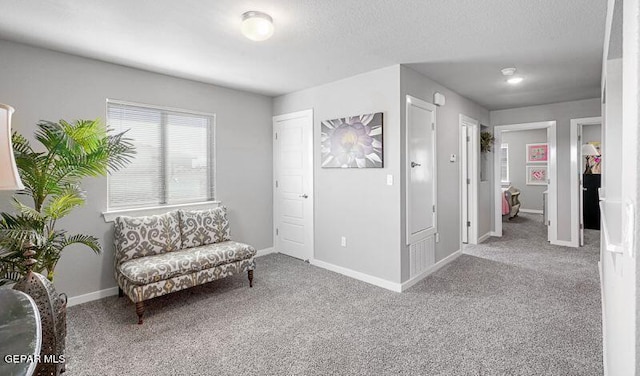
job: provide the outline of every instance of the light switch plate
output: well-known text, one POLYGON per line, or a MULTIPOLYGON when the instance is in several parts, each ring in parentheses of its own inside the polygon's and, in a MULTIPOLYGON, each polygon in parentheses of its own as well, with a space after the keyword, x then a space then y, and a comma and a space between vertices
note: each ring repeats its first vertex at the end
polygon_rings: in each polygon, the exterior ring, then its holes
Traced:
POLYGON ((389 174, 387 176, 387 185, 391 186, 392 184, 393 186, 393 175, 389 174))
POLYGON ((456 154, 451 154, 450 157, 450 162, 456 162, 457 158, 456 154))

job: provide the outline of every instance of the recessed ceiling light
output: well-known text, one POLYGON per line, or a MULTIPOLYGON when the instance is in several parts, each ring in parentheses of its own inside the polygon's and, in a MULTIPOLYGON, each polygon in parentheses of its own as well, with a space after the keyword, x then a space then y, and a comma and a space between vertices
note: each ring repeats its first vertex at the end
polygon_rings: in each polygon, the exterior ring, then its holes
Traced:
POLYGON ((272 17, 265 13, 256 11, 247 11, 242 16, 242 21, 241 32, 249 39, 256 41, 262 41, 268 39, 273 35, 274 29, 273 21, 272 17))
POLYGON ((508 83, 513 85, 521 83, 523 81, 523 77, 512 77, 507 80, 508 83))
POLYGON ((502 74, 505 76, 511 76, 516 73, 516 68, 512 67, 508 67, 510 68, 505 68, 501 70, 502 74))

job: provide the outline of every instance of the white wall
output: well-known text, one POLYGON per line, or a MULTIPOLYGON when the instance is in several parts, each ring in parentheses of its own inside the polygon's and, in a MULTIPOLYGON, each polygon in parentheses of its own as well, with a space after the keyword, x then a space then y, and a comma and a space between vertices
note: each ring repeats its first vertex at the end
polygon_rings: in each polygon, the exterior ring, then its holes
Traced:
MULTIPOLYGON (((216 113, 217 119, 217 196, 229 209, 232 235, 235 239, 249 243, 260 249, 272 246, 272 158, 271 127, 272 99, 268 97, 161 75, 0 40, 0 102, 14 106, 13 129, 30 138, 39 119, 64 120, 105 118, 105 99, 109 98, 216 113)), ((84 248, 78 247, 65 250, 56 270, 55 283, 58 291, 65 292, 71 297, 117 286, 113 277, 112 225, 105 222, 100 214, 107 206, 107 178, 92 178, 84 181, 83 185, 87 192, 87 204, 60 222, 58 226, 72 233, 84 233, 97 236, 104 250, 103 254, 98 256, 84 248)), ((8 194, 4 193, 0 197, 0 210, 11 209, 8 194)))
MULTIPOLYGON (((438 231, 440 235, 440 241, 436 246, 436 263, 459 250, 461 242, 460 189, 459 160, 453 163, 449 161, 449 155, 454 154, 459 155, 459 140, 460 134, 459 115, 462 114, 477 120, 482 124, 489 124, 489 111, 477 104, 465 98, 410 68, 405 66, 401 66, 400 87, 400 105, 404 108, 405 95, 411 95, 433 104, 433 94, 438 91, 446 96, 446 104, 436 109, 438 160, 437 164, 438 194, 437 202, 438 212, 438 231)), ((492 213, 490 204, 492 200, 491 188, 492 174, 490 169, 488 181, 480 183, 479 192, 479 202, 484 203, 479 206, 479 237, 489 232, 491 227, 492 213)), ((402 281, 409 279, 409 250, 403 239, 401 244, 402 252, 402 281)), ((402 141, 401 161, 403 166, 405 162, 404 144, 402 141)), ((401 113, 401 124, 405 124, 405 114, 403 109, 401 113)), ((404 234, 406 225, 404 215, 402 221, 402 233, 404 234)), ((402 207, 404 208, 406 197, 402 194, 402 207)), ((401 136, 403 141, 405 136, 403 127, 401 136)), ((402 181, 404 181, 404 169, 402 169, 402 181)))
POLYGON ((316 87, 274 98, 274 115, 278 115, 313 108, 314 112, 314 146, 315 242, 314 259, 396 283, 400 283, 400 259, 399 254, 400 232, 400 107, 398 99, 400 95, 400 66, 392 66, 316 87), (383 112, 384 120, 383 130, 384 168, 350 169, 320 168, 320 121, 374 112, 383 112), (393 175, 395 183, 391 186, 386 185, 386 174, 393 175), (340 247, 341 236, 347 237, 347 247, 340 247))
MULTIPOLYGON (((521 209, 538 210, 543 211, 543 201, 542 194, 547 189, 547 185, 526 185, 526 144, 535 143, 547 143, 547 129, 533 129, 535 130, 517 131, 504 131, 502 134, 502 143, 509 145, 509 178, 511 185, 520 190, 519 199, 521 203, 521 209)), ((532 167, 536 164, 530 164, 532 167)))
MULTIPOLYGON (((601 258, 603 301, 603 330, 605 334, 604 342, 606 350, 604 354, 606 368, 609 375, 631 375, 635 353, 635 342, 634 330, 635 312, 633 308, 635 296, 633 281, 637 272, 635 262, 628 249, 620 253, 614 253, 607 250, 607 237, 603 237, 601 244, 601 258)), ((622 70, 622 59, 607 60, 605 119, 603 119, 604 135, 602 189, 606 192, 605 209, 602 214, 603 229, 609 227, 609 243, 621 243, 623 228, 632 224, 623 210, 607 210, 616 207, 616 202, 628 203, 623 194, 624 186, 632 182, 623 170, 627 156, 624 151, 624 135, 629 133, 623 127, 622 70)), ((637 150, 638 144, 633 146, 637 150)))
POLYGON ((557 129, 557 149, 558 203, 558 240, 565 241, 570 241, 571 237, 570 204, 570 118, 596 117, 601 115, 600 98, 590 99, 511 109, 490 111, 491 125, 495 126, 556 120, 557 129))

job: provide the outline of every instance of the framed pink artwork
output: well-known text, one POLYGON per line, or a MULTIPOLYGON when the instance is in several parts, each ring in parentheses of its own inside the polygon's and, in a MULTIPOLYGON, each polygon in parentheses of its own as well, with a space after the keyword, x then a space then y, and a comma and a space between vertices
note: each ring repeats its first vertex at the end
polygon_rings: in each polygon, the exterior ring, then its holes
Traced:
POLYGON ((547 166, 526 166, 526 185, 547 185, 547 166))
POLYGON ((548 143, 537 143, 535 144, 526 144, 526 163, 547 163, 549 158, 548 155, 548 143))

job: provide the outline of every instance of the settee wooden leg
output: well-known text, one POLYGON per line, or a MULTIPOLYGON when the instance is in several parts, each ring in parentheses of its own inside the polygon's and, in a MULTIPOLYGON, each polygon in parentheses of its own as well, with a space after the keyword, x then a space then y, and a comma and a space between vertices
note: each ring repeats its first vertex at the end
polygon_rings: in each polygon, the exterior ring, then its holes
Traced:
POLYGON ((136 313, 138 316, 138 323, 139 325, 143 324, 143 319, 144 309, 144 302, 142 301, 138 302, 136 302, 136 313))
POLYGON ((251 288, 253 284, 253 272, 255 271, 251 270, 248 270, 248 277, 250 285, 251 288))
POLYGON ((124 293, 122 289, 120 288, 118 288, 118 297, 123 297, 124 295, 124 293))

